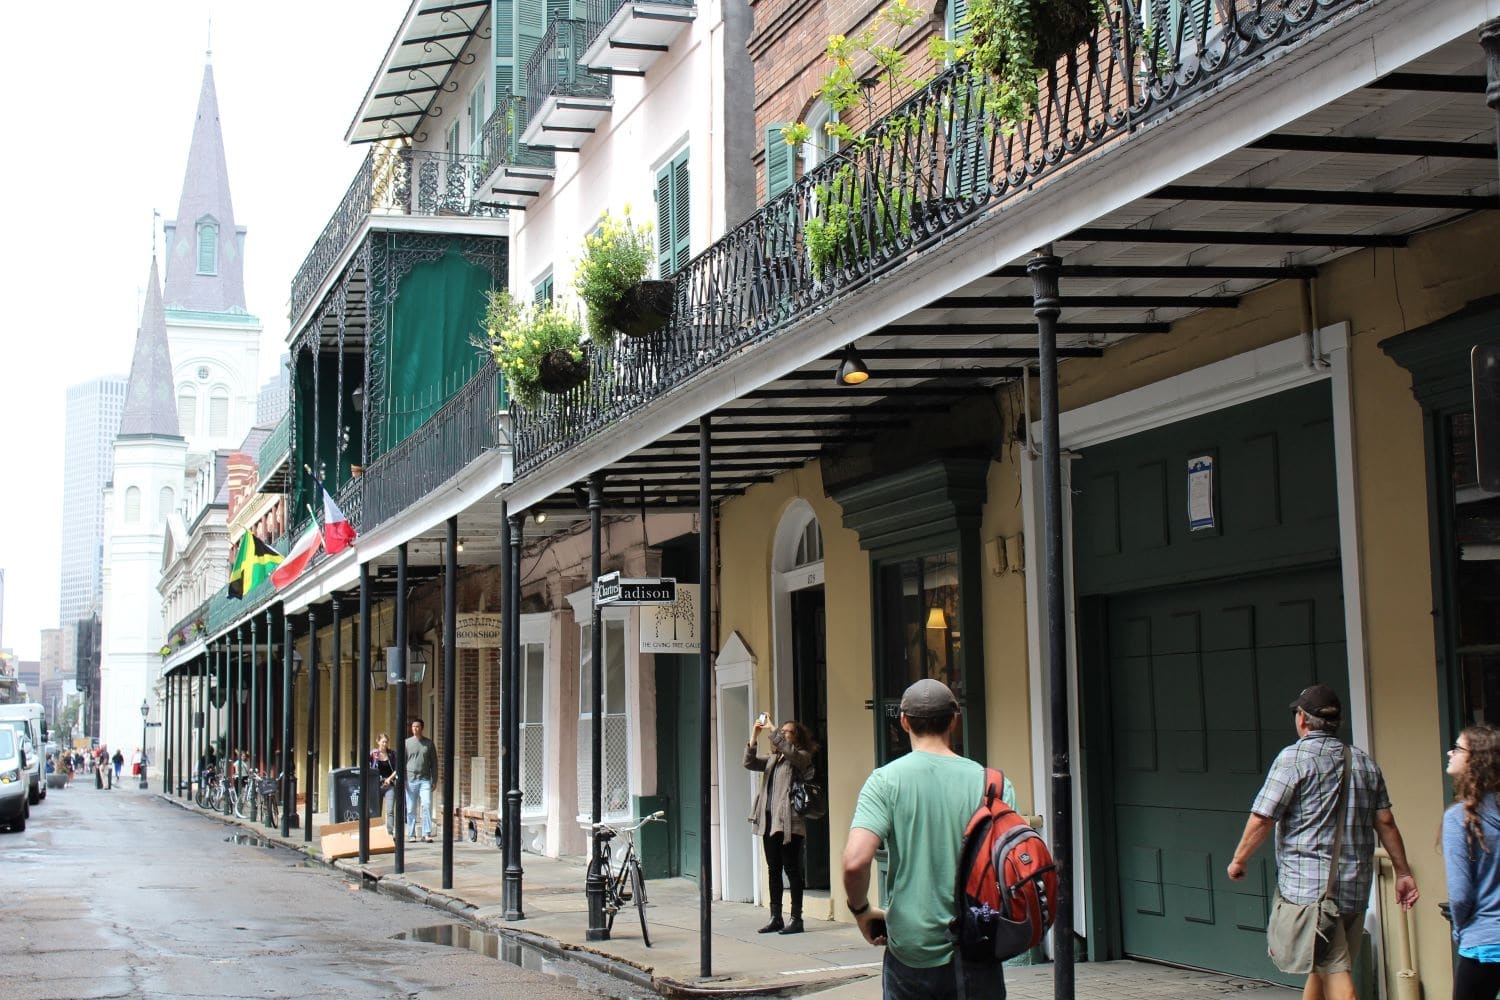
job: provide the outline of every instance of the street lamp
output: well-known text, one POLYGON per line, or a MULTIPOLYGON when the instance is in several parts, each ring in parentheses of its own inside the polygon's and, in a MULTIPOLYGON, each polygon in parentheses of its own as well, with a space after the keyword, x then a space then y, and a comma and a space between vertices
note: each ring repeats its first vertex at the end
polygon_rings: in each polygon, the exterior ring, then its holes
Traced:
POLYGON ((142 741, 140 750, 139 783, 138 787, 143 790, 148 788, 147 779, 147 767, 148 759, 146 750, 147 744, 147 719, 150 707, 148 699, 143 699, 140 709, 143 727, 142 734, 142 741))

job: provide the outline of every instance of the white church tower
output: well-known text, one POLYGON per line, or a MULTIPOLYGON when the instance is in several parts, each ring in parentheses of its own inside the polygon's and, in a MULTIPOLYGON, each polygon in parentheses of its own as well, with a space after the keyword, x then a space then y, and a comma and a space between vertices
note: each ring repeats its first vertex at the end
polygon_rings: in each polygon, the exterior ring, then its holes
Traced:
MULTIPOLYGON (((129 754, 141 741, 141 702, 151 701, 151 718, 162 718, 157 699, 164 641, 172 622, 164 622, 157 584, 163 569, 168 517, 192 492, 190 479, 214 450, 237 448, 256 420, 260 321, 246 309, 243 266, 246 229, 235 223, 212 67, 205 65, 178 212, 165 226, 165 284, 160 286, 155 258, 115 448, 113 482, 105 491, 104 585, 100 681, 100 740, 129 754)), ((189 521, 197 511, 183 511, 189 521)))
POLYGON ((115 441, 113 479, 104 492, 105 528, 100 688, 100 739, 110 748, 130 753, 141 742, 141 703, 148 698, 160 671, 160 650, 165 633, 156 581, 160 573, 167 521, 183 492, 188 443, 179 432, 174 395, 173 371, 156 260, 152 260, 146 302, 136 340, 119 432, 115 441))

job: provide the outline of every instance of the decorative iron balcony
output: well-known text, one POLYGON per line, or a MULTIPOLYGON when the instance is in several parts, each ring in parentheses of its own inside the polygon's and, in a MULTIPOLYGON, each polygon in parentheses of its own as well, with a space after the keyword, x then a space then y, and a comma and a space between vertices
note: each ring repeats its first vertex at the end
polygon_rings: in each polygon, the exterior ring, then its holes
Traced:
POLYGON ((599 30, 599 25, 576 19, 563 18, 552 21, 525 69, 529 115, 521 121, 521 139, 534 149, 577 151, 585 135, 591 134, 608 113, 612 104, 612 80, 607 74, 592 71, 583 64, 582 57, 589 43, 599 30))
POLYGON ((520 122, 525 121, 527 98, 504 94, 482 131, 485 154, 484 178, 478 196, 506 208, 523 208, 555 177, 555 160, 552 151, 533 150, 519 140, 520 122))
POLYGON ((414 506, 498 443, 498 414, 503 402, 499 368, 488 358, 477 373, 423 426, 367 467, 362 478, 351 482, 340 495, 341 506, 348 491, 350 504, 341 508, 360 532, 366 532, 414 506), (351 488, 357 486, 361 496, 353 497, 351 488))
POLYGON ((696 17, 696 6, 689 0, 585 0, 585 21, 597 27, 582 56, 582 62, 593 70, 617 74, 643 75, 652 64, 669 50, 670 44, 696 17))
POLYGON ((415 149, 406 146, 372 145, 341 202, 293 278, 291 293, 292 316, 299 317, 325 279, 329 276, 370 217, 389 215, 420 216, 504 216, 505 210, 478 197, 484 177, 484 156, 415 149))
POLYGON ((1028 120, 1002 122, 990 106, 990 80, 964 62, 954 65, 869 129, 868 140, 827 160, 692 260, 677 275, 677 305, 670 327, 644 342, 624 342, 591 351, 591 380, 564 395, 547 397, 536 410, 519 409, 515 421, 516 472, 522 476, 749 345, 774 338, 805 317, 902 265, 918 251, 968 226, 994 206, 1049 180, 1079 157, 1182 108, 1234 76, 1250 72, 1274 50, 1361 6, 1364 0, 1218 0, 1213 4, 1173 4, 1171 20, 1164 0, 1106 0, 1107 15, 1090 38, 1048 70, 1028 120), (809 249, 816 243, 820 252, 815 266, 809 249))
POLYGON ((290 453, 291 420, 289 411, 283 415, 259 449, 257 459, 258 493, 277 493, 285 491, 287 467, 290 453))

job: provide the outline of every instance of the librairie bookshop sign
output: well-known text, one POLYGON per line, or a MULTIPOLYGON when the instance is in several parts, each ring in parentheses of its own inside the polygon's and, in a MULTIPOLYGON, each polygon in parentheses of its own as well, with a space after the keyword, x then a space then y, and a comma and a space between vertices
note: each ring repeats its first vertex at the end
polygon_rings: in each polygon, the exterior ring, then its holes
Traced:
POLYGON ((633 606, 673 604, 677 601, 677 584, 675 578, 622 578, 619 571, 601 576, 595 581, 594 600, 596 606, 633 606))
POLYGON ((468 649, 498 648, 501 643, 501 615, 497 613, 479 613, 458 613, 455 618, 456 649, 468 649))

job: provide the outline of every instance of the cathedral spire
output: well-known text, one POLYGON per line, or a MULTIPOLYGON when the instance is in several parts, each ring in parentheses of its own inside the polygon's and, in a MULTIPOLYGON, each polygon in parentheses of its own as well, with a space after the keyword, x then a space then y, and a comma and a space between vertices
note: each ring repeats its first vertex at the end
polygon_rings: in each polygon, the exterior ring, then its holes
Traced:
POLYGON ((212 67, 206 63, 177 218, 166 223, 167 247, 165 301, 172 308, 205 312, 245 312, 242 251, 243 231, 235 226, 212 67))
POLYGON ((153 255, 145 304, 137 336, 118 435, 180 436, 175 399, 174 378, 167 333, 164 305, 159 282, 157 262, 153 255))

